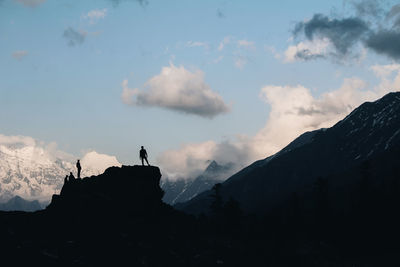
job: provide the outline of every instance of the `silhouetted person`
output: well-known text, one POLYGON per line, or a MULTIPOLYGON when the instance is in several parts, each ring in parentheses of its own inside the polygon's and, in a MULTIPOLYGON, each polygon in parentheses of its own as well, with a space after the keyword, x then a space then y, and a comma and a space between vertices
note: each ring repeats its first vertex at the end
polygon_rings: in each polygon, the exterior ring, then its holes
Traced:
POLYGON ((66 177, 64 179, 64 183, 65 185, 68 181, 68 175, 66 175, 66 177))
POLYGON ((69 179, 69 181, 71 181, 75 180, 75 178, 72 172, 70 172, 69 179))
POLYGON ((80 179, 81 168, 80 161, 78 158, 76 165, 77 169, 77 178, 80 179))
POLYGON ((140 155, 141 160, 142 164, 143 167, 144 165, 144 159, 149 167, 151 165, 148 162, 147 158, 148 154, 147 156, 147 151, 145 150, 143 146, 141 146, 140 155))

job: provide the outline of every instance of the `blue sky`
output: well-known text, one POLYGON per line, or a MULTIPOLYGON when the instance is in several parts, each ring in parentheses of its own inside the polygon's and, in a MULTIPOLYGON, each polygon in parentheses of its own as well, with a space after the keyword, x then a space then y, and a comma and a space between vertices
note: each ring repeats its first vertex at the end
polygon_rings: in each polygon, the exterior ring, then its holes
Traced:
POLYGON ((175 167, 180 175, 187 175, 188 171, 203 168, 205 160, 229 158, 244 165, 255 159, 268 156, 305 130, 328 126, 344 116, 359 103, 376 98, 391 90, 397 90, 398 59, 397 50, 383 51, 372 40, 381 22, 396 37, 399 30, 396 20, 398 14, 395 3, 388 1, 225 1, 89 0, 85 1, 49 0, 2 0, 0 4, 0 119, 0 134, 8 136, 29 136, 46 143, 56 142, 59 149, 79 157, 89 150, 116 156, 122 164, 138 163, 137 150, 142 144, 148 149, 150 161, 158 163, 172 173, 175 167), (351 52, 341 53, 333 35, 346 28, 334 26, 344 24, 346 18, 364 20, 369 29, 360 31, 360 39, 343 40, 351 52), (293 108, 297 109, 304 104, 306 109, 336 107, 324 112, 325 117, 284 117, 293 108), (305 33, 309 22, 321 22, 314 14, 326 16, 330 29, 313 28, 316 37, 309 39, 305 33), (292 31, 302 22, 304 31, 296 36, 292 31), (375 16, 365 8, 382 10, 382 16, 375 16), (125 80, 130 99, 123 98, 125 80), (376 74, 390 68, 390 73, 384 76, 376 74), (299 50, 307 52, 307 57, 300 57, 299 50), (290 46, 298 54, 288 53, 290 46), (224 153, 237 155, 231 158, 224 153))

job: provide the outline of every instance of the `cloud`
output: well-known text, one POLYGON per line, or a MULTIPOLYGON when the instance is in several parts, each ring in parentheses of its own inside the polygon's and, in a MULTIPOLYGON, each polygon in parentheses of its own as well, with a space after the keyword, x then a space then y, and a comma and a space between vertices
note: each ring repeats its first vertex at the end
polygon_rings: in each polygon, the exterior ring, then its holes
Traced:
POLYGON ((326 58, 329 53, 329 49, 331 45, 330 41, 326 38, 322 39, 313 42, 307 41, 298 43, 297 45, 289 46, 287 50, 285 51, 284 56, 285 56, 284 61, 287 62, 293 62, 299 60, 311 60, 319 58, 326 58))
POLYGON ((398 5, 394 5, 388 13, 387 12, 386 20, 391 20, 395 21, 393 23, 394 27, 400 28, 400 4, 396 4, 398 5))
POLYGON ((366 41, 366 45, 377 53, 382 54, 396 60, 400 60, 400 32, 392 30, 382 30, 372 34, 366 41))
POLYGON ((121 97, 123 102, 130 105, 159 107, 171 110, 208 118, 212 118, 220 114, 228 112, 230 108, 226 105, 220 95, 213 91, 204 81, 204 75, 202 71, 191 72, 185 69, 183 66, 177 67, 172 64, 167 67, 163 67, 160 74, 155 76, 145 83, 146 90, 132 89, 128 88, 128 81, 124 80, 122 84, 123 90, 121 97))
POLYGON ((364 49, 369 49, 377 53, 388 57, 394 60, 400 60, 400 5, 398 4, 391 7, 389 11, 385 11, 380 1, 365 0, 352 3, 358 16, 338 19, 333 19, 321 14, 316 14, 309 20, 303 22, 297 23, 293 32, 294 37, 299 38, 304 38, 306 42, 301 41, 297 44, 288 48, 290 57, 287 61, 291 62, 296 59, 305 60, 320 58, 327 58, 342 61, 346 59, 360 58, 367 51, 364 49), (298 46, 303 46, 307 42, 307 46, 312 46, 313 43, 321 42, 321 40, 327 40, 331 45, 333 49, 329 49, 328 57, 324 54, 314 53, 308 49, 302 50, 298 46), (361 53, 354 54, 355 46, 361 53), (293 53, 297 48, 298 52, 293 53))
POLYGON ((47 1, 45 0, 13 0, 25 6, 30 7, 35 7, 47 1))
POLYGON ((325 39, 330 41, 335 48, 336 51, 339 56, 346 56, 349 52, 352 46, 356 44, 369 30, 367 23, 358 18, 331 19, 321 14, 315 14, 311 20, 299 23, 295 26, 294 35, 297 36, 301 34, 305 36, 307 40, 312 41, 315 39, 325 39))
POLYGON ((228 37, 224 37, 222 41, 220 42, 218 47, 218 51, 222 51, 226 45, 230 43, 231 41, 231 37, 227 36, 228 37))
POLYGON ((193 41, 189 41, 186 43, 186 47, 202 47, 207 49, 209 48, 209 44, 205 42, 193 41))
MULTIPOLYGON (((16 194, 27 199, 36 199, 48 201, 54 192, 61 189, 65 175, 76 170, 75 165, 77 157, 59 149, 55 142, 47 143, 40 141, 28 136, 9 136, 0 134, 0 188, 1 190, 0 199, 10 198, 16 194)), ((113 166, 121 166, 116 157, 99 153, 95 151, 91 151, 85 153, 81 160, 82 170, 82 177, 100 174, 107 168, 113 166)))
POLYGON ((35 141, 32 137, 23 136, 17 135, 19 136, 8 136, 0 134, 0 145, 4 145, 25 146, 34 146, 36 142, 35 141))
POLYGON ((222 18, 221 19, 226 17, 223 11, 219 8, 217 9, 217 13, 216 13, 218 18, 222 18))
POLYGON ((275 57, 273 58, 280 59, 282 58, 282 55, 278 52, 274 46, 264 45, 264 50, 269 53, 270 53, 275 57))
POLYGON ((21 60, 28 55, 28 51, 24 50, 16 50, 18 51, 14 51, 12 54, 12 57, 17 60, 21 60))
POLYGON ((400 72, 400 64, 391 64, 387 65, 375 65, 371 67, 371 69, 375 74, 376 76, 382 78, 380 79, 385 79, 394 72, 400 72))
POLYGON ((70 27, 64 31, 63 36, 66 39, 69 46, 81 45, 85 40, 87 33, 82 31, 77 31, 75 30, 71 27, 70 27))
POLYGON ((239 139, 234 142, 228 141, 217 143, 213 141, 209 141, 201 143, 188 144, 182 145, 179 149, 165 151, 157 158, 157 162, 161 167, 162 170, 170 180, 193 178, 201 174, 207 166, 211 160, 215 160, 220 164, 234 163, 235 165, 229 174, 232 174, 239 169, 245 166, 244 162, 248 163, 250 158, 251 158, 252 148, 248 146, 247 142, 238 142, 239 139))
POLYGON ((102 154, 97 152, 93 150, 88 152, 84 155, 80 161, 81 162, 82 170, 82 176, 86 175, 90 176, 91 175, 97 175, 103 173, 108 167, 115 166, 121 166, 121 165, 115 156, 111 156, 106 154, 102 154))
POLYGON ((110 0, 114 7, 115 7, 119 5, 120 3, 125 2, 135 2, 139 3, 142 7, 146 7, 149 3, 149 1, 147 0, 110 0))
POLYGON ((323 94, 318 97, 313 96, 311 90, 301 85, 294 86, 266 85, 260 89, 260 98, 270 107, 265 126, 258 131, 254 136, 239 135, 231 139, 220 142, 208 141, 201 143, 186 144, 177 149, 166 151, 160 155, 157 161, 167 175, 173 179, 192 177, 204 170, 209 160, 215 160, 222 163, 232 162, 236 164, 236 170, 258 160, 274 154, 280 150, 304 132, 332 126, 365 101, 373 101, 391 91, 400 88, 400 65, 375 65, 372 70, 383 80, 376 86, 369 89, 365 82, 356 78, 346 78, 340 88, 323 94))
POLYGON ((95 24, 98 20, 103 19, 104 19, 106 15, 108 10, 105 8, 103 9, 95 9, 90 11, 85 15, 83 15, 83 18, 88 19, 90 24, 95 24))
POLYGON ((253 49, 251 50, 255 49, 255 47, 254 42, 243 39, 242 40, 238 40, 237 43, 238 47, 240 48, 253 49))
POLYGON ((379 17, 383 15, 384 11, 384 10, 381 6, 381 1, 373 0, 363 0, 361 1, 353 1, 352 4, 354 7, 358 16, 360 16, 379 17))
POLYGON ((248 58, 242 55, 236 55, 234 62, 235 67, 240 68, 238 69, 243 69, 244 67, 248 62, 248 58))

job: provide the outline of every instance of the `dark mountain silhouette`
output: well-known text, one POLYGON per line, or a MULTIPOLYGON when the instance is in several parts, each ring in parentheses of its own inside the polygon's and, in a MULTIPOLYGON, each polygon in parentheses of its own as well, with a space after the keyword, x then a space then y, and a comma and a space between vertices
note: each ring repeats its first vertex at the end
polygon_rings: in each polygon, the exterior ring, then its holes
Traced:
POLYGON ((234 167, 233 163, 222 165, 219 164, 215 161, 211 161, 210 163, 202 174, 193 179, 189 178, 183 179, 178 179, 173 181, 166 179, 161 180, 161 186, 165 193, 163 200, 167 203, 173 205, 177 203, 184 202, 189 200, 201 193, 212 188, 215 184, 225 180, 229 174, 232 174, 234 167))
MULTIPOLYGON (((112 266, 165 266, 171 264, 176 264, 183 260, 184 253, 180 250, 187 250, 189 240, 182 237, 191 235, 189 229, 195 225, 193 219, 175 210, 170 206, 162 202, 163 192, 159 185, 161 174, 159 168, 155 167, 130 166, 110 167, 101 175, 70 181, 64 185, 59 195, 53 195, 52 201, 46 209, 34 213, 14 212, 0 212, 0 251, 2 251, 2 263, 12 263, 14 267, 26 264, 38 266, 104 266, 104 264, 112 266)), ((192 251, 197 246, 190 246, 192 251)))
MULTIPOLYGON (((303 134, 278 153, 263 160, 258 161, 235 174, 221 185, 221 194, 225 200, 232 196, 239 202, 243 210, 250 212, 263 213, 274 209, 289 202, 294 193, 302 195, 313 192, 316 182, 321 178, 326 179, 331 191, 339 191, 335 195, 341 205, 338 209, 345 208, 349 200, 344 196, 361 182, 364 162, 374 161, 374 166, 370 168, 371 182, 376 184, 389 183, 388 179, 392 179, 399 167, 400 131, 400 93, 391 93, 372 103, 364 103, 345 118, 329 129, 323 129, 303 134), (386 175, 386 179, 383 179, 382 175, 386 175)), ((212 191, 207 191, 187 202, 175 206, 187 212, 196 214, 209 212, 212 191)))
POLYGON ((307 133, 298 138, 277 154, 264 160, 258 161, 234 175, 224 183, 214 185, 211 190, 203 193, 183 205, 184 209, 203 214, 196 217, 177 210, 162 201, 163 191, 159 186, 161 174, 158 167, 131 166, 111 167, 101 175, 78 179, 65 183, 59 195, 54 195, 47 209, 34 212, 0 212, 0 241, 1 263, 5 266, 139 266, 308 266, 399 266, 400 240, 400 218, 398 211, 400 204, 400 136, 399 111, 400 93, 390 94, 375 102, 363 104, 343 120, 331 128, 307 133))
POLYGON ((14 197, 10 199, 6 202, 4 203, 0 203, 0 210, 5 211, 36 211, 42 209, 42 208, 38 200, 29 201, 22 198, 18 196, 14 196, 14 197))

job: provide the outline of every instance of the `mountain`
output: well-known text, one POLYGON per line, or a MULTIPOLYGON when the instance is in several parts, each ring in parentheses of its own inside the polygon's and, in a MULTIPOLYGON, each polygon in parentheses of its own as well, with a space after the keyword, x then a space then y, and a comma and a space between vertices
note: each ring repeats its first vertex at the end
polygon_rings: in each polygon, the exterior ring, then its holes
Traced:
POLYGON ((21 145, 0 145, 0 200, 4 202, 16 195, 31 199, 34 198, 49 198, 57 190, 61 189, 62 183, 62 178, 67 174, 74 169, 74 165, 70 162, 59 159, 53 159, 47 155, 44 149, 33 146, 19 144, 21 145))
MULTIPOLYGON (((71 172, 76 173, 75 161, 71 157, 61 156, 54 156, 44 147, 37 145, 34 141, 28 142, 0 143, 0 202, 5 202, 17 195, 27 199, 37 199, 40 201, 48 201, 54 193, 59 191, 62 186, 64 177, 71 172)), ((102 173, 106 167, 113 166, 121 166, 115 158, 91 151, 82 158, 81 162, 83 169, 83 175, 88 176, 102 173)))
POLYGON ((124 166, 108 168, 103 174, 65 182, 59 194, 53 195, 51 203, 46 209, 32 213, 18 212, 0 212, 0 251, 2 251, 2 263, 11 266, 25 266, 29 264, 37 266, 190 266, 211 266, 219 252, 215 245, 204 247, 205 241, 200 241, 201 235, 192 231, 198 226, 193 218, 175 210, 170 206, 162 202, 163 192, 159 185, 161 174, 159 168, 151 166, 124 166))
POLYGON ((38 200, 29 201, 22 198, 18 196, 14 196, 13 198, 4 203, 0 203, 0 210, 5 211, 30 211, 28 212, 36 211, 42 209, 42 208, 38 200))
POLYGON ((180 179, 173 181, 166 179, 161 179, 161 186, 165 193, 163 200, 167 203, 173 205, 177 203, 184 202, 189 200, 201 193, 212 188, 213 185, 222 181, 227 178, 229 174, 231 174, 234 167, 233 164, 220 165, 215 161, 211 161, 211 162, 204 171, 203 173, 194 179, 180 179))
MULTIPOLYGON (((322 180, 328 184, 331 192, 336 192, 335 196, 343 196, 339 201, 343 204, 338 208, 346 208, 352 191, 363 182, 364 177, 368 176, 371 183, 382 187, 386 184, 392 183, 399 171, 400 129, 400 92, 388 94, 375 102, 366 102, 353 111, 344 119, 328 129, 322 129, 305 133, 296 139, 286 147, 274 155, 256 162, 240 171, 221 184, 221 195, 225 200, 232 197, 239 202, 243 210, 257 213, 270 211, 288 203, 294 194, 306 197, 315 191, 315 185, 322 180)), ((207 191, 185 203, 176 205, 176 207, 190 213, 209 212, 212 192, 207 191)))

